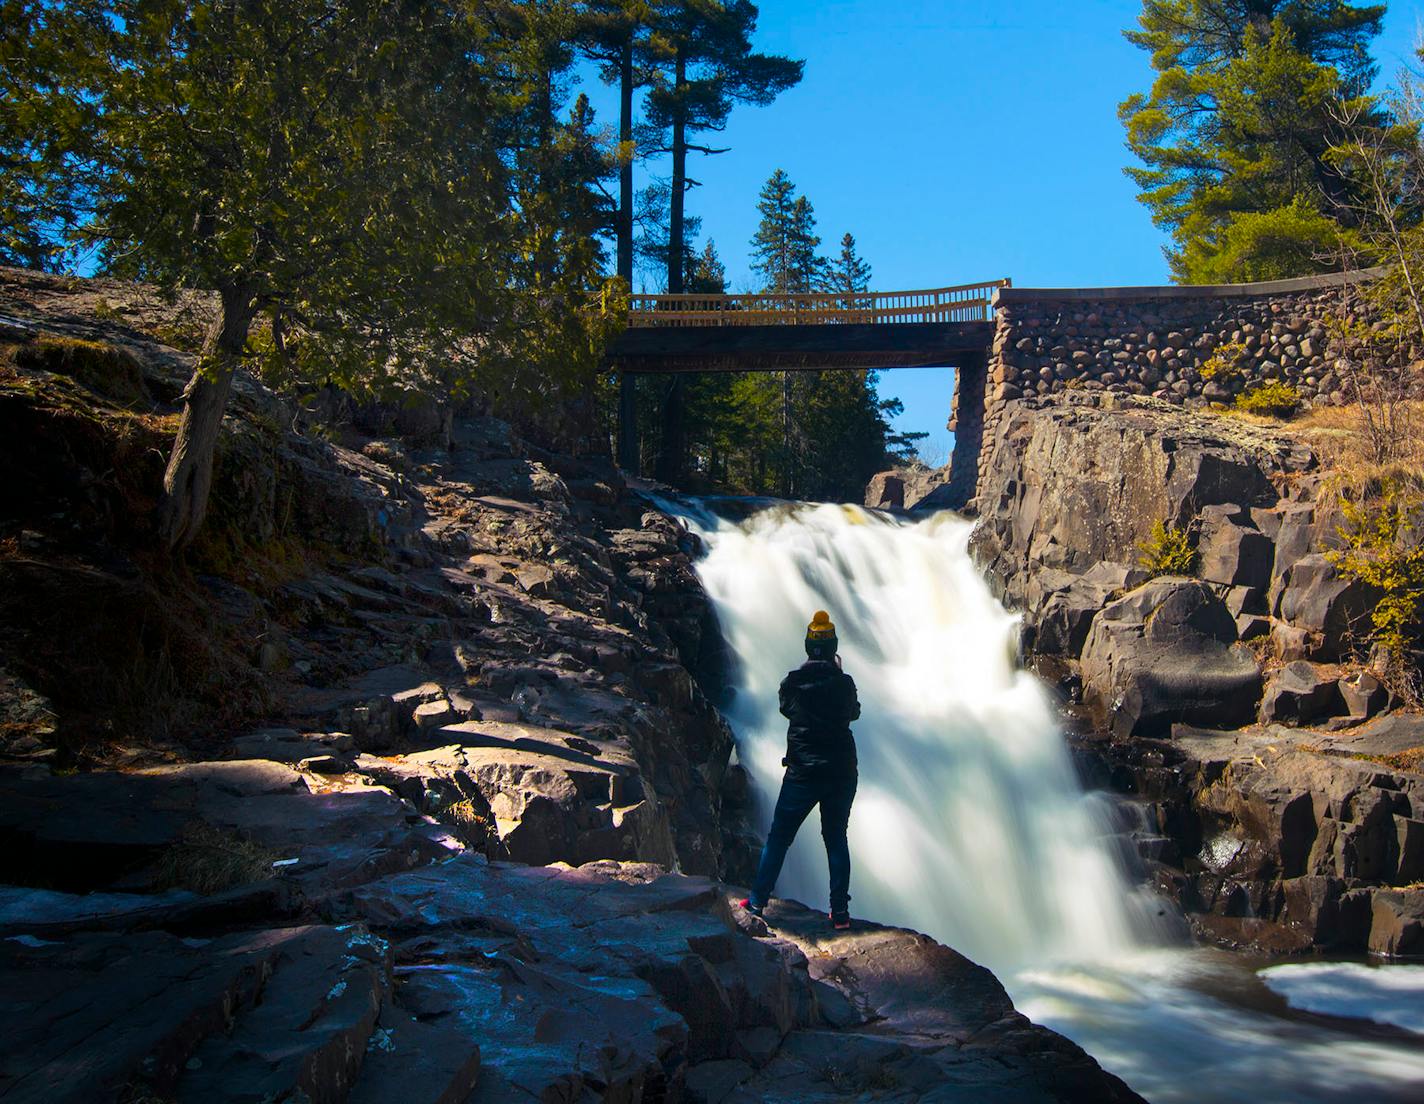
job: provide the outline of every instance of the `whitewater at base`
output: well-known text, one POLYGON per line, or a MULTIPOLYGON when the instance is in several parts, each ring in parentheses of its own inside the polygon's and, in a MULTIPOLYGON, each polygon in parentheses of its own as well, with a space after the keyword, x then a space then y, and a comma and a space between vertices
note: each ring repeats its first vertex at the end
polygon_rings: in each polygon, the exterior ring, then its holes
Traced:
MULTIPOLYGON (((844 505, 778 505, 735 523, 696 507, 660 504, 682 515, 708 546, 697 567, 734 658, 731 699, 723 707, 760 800, 765 828, 781 777, 786 728, 777 706, 777 685, 804 658, 802 634, 813 611, 826 608, 837 625, 842 662, 858 686, 864 714, 854 726, 861 768, 851 825, 853 914, 923 931, 994 970, 1026 1015, 1068 1035, 1155 1104, 1171 1101, 1341 1101, 1367 1091, 1377 1101, 1424 1100, 1424 1043, 1400 1028, 1322 1017, 1289 996, 1290 978, 1263 981, 1239 958, 1190 946, 1180 914, 1138 880, 1117 843, 1112 801, 1081 790, 1048 693, 1018 662, 1017 620, 996 601, 967 553, 971 524, 947 512, 914 523, 844 505)), ((826 860, 814 813, 790 852, 776 895, 825 907, 826 860)), ((1390 991, 1401 1003, 1424 994, 1424 966, 1391 975, 1390 991)))

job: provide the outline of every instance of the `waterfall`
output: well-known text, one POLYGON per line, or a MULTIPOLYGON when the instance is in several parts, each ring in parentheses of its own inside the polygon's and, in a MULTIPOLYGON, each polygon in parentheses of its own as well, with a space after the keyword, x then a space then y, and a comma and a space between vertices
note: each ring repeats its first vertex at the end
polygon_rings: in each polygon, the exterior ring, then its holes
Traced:
MULTIPOLYGON (((780 779, 786 725, 777 708, 777 686, 788 670, 804 661, 803 633, 813 611, 826 608, 837 625, 844 668, 858 683, 863 717, 853 726, 860 760, 859 788, 850 824, 853 913, 916 928, 999 970, 1068 957, 1076 961, 1116 957, 1148 934, 1141 899, 1125 879, 1105 838, 1110 830, 1102 805, 1087 798, 1077 783, 1050 701, 1041 685, 1017 664, 1017 620, 996 601, 967 554, 971 524, 948 512, 910 523, 845 505, 773 507, 739 524, 702 515, 691 520, 709 548, 697 567, 733 652, 739 659, 727 715, 738 737, 739 753, 769 813, 780 779)), ((808 821, 790 854, 776 894, 824 906, 827 866, 817 826, 808 821)))
MULTIPOLYGON (((814 610, 827 609, 837 625, 844 668, 857 682, 864 712, 853 726, 859 755, 859 788, 850 823, 852 915, 921 930, 995 970, 1025 1014, 1068 1035, 1155 1104, 1257 1104, 1261 1101, 1330 1104, 1361 1099, 1402 1104, 1424 1099, 1424 1054, 1415 1041, 1371 1036, 1372 1024, 1323 1023, 1291 1011, 1243 959, 1187 944, 1173 910, 1130 876, 1116 830, 1133 810, 1081 790, 1046 690, 1017 661, 1018 620, 995 600, 967 553, 971 524, 949 513, 913 522, 838 505, 775 505, 737 523, 690 505, 658 502, 701 535, 708 550, 696 565, 735 659, 731 701, 722 705, 758 794, 764 830, 780 783, 787 725, 778 712, 777 687, 786 672, 804 661, 803 634, 814 610)), ((813 813, 790 853, 775 895, 826 906, 827 864, 813 813)), ((1392 966, 1368 973, 1374 987, 1417 1011, 1392 1016, 1401 1025, 1424 1013, 1424 967, 1392 966)), ((1343 1001, 1317 977, 1286 974, 1267 977, 1274 988, 1333 1009, 1343 1001)), ((1364 986, 1356 966, 1330 974, 1330 984, 1364 986)))

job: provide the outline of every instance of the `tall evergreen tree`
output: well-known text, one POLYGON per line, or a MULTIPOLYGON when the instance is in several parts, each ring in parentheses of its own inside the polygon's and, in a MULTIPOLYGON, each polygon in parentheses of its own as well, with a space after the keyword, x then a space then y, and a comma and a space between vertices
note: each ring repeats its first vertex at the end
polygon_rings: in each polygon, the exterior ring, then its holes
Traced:
POLYGON ((738 102, 764 106, 800 81, 805 62, 752 51, 751 42, 760 12, 750 0, 666 0, 659 6, 658 27, 669 49, 668 76, 649 94, 649 119, 670 134, 666 149, 672 160, 669 231, 668 292, 682 292, 686 192, 698 183, 687 174, 688 153, 716 154, 728 151, 696 140, 698 135, 723 131, 733 108, 738 102))
POLYGON ((582 0, 580 37, 584 54, 598 63, 602 81, 617 86, 619 94, 618 144, 617 159, 619 182, 614 228, 616 248, 616 273, 632 288, 634 261, 634 228, 636 205, 634 164, 639 155, 635 122, 635 94, 655 81, 658 62, 666 47, 655 31, 652 4, 647 0, 582 0))
POLYGON ((1329 153, 1341 117, 1348 115, 1367 126, 1385 122, 1365 100, 1374 69, 1366 47, 1380 28, 1384 5, 1359 5, 1338 0, 1145 0, 1138 29, 1125 32, 1129 41, 1149 52, 1157 76, 1150 93, 1132 96, 1119 107, 1130 148, 1143 166, 1128 168, 1156 222, 1172 232, 1175 245, 1167 252, 1177 278, 1190 283, 1281 274, 1298 275, 1327 263, 1314 259, 1313 246, 1332 225, 1351 230, 1359 186, 1329 153))
POLYGON ((761 216, 756 233, 751 241, 751 269, 761 278, 762 290, 774 293, 805 293, 813 290, 823 266, 817 254, 821 239, 815 232, 816 221, 812 205, 805 196, 798 196, 794 185, 784 170, 777 169, 762 188, 756 207, 761 216))
MULTIPOLYGON (((760 10, 749 0, 663 0, 658 9, 658 29, 668 44, 670 77, 654 88, 649 97, 649 119, 669 135, 666 149, 672 159, 667 268, 669 294, 684 291, 687 253, 685 204, 687 191, 698 183, 687 175, 688 153, 717 154, 727 150, 697 141, 698 134, 722 131, 736 103, 766 104, 801 80, 803 61, 753 52, 751 42, 760 10)), ((686 460, 681 430, 684 419, 685 384, 679 378, 669 389, 664 414, 663 446, 654 472, 661 480, 678 482, 686 460)))
MULTIPOLYGON (((813 290, 824 264, 816 254, 821 239, 816 235, 814 209, 805 195, 797 195, 793 184, 784 170, 777 169, 762 188, 757 205, 761 218, 751 244, 751 268, 761 277, 764 291, 779 294, 809 293, 813 290)), ((795 424, 796 388, 791 371, 782 371, 781 376, 782 403, 781 482, 778 492, 787 497, 795 493, 798 469, 795 424)))
POLYGON ((869 290, 872 267, 859 256, 854 236, 848 232, 842 237, 840 253, 824 265, 821 272, 820 286, 822 290, 842 296, 844 305, 850 307, 858 305, 861 296, 869 290))

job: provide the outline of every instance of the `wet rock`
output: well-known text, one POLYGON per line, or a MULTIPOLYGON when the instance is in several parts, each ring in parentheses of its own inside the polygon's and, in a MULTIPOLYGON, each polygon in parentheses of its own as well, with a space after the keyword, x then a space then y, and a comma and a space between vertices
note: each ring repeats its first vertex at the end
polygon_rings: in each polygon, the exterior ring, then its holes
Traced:
POLYGON ((1373 893, 1372 918, 1368 948, 1375 953, 1391 956, 1415 956, 1424 954, 1424 889, 1380 890, 1373 893))
POLYGON ((1369 897, 1348 893, 1348 883, 1341 879, 1327 876, 1309 875, 1283 880, 1280 884, 1281 900, 1279 922, 1302 935, 1305 946, 1357 948, 1366 944, 1371 924, 1369 897))
POLYGON ((1118 737, 1165 734, 1174 722, 1226 726, 1248 722, 1254 715, 1261 690, 1260 670, 1249 650, 1236 643, 1236 625, 1228 610, 1205 583, 1164 577, 1144 585, 1103 609, 1093 622, 1082 655, 1084 701, 1118 737))
POLYGON ((1341 734, 1310 732, 1274 725, 1225 734, 1177 727, 1165 754, 1141 757, 1141 785, 1152 788, 1164 805, 1161 821, 1188 852, 1195 846, 1203 873, 1186 876, 1181 901, 1188 911, 1251 921, 1244 928, 1193 917, 1195 925, 1211 937, 1278 952, 1293 939, 1316 946, 1364 950, 1369 936, 1372 886, 1409 886, 1418 881, 1424 828, 1424 775, 1389 766, 1389 750, 1409 741, 1410 733, 1391 733, 1382 719, 1341 734), (1169 762, 1170 782, 1159 764, 1169 762))

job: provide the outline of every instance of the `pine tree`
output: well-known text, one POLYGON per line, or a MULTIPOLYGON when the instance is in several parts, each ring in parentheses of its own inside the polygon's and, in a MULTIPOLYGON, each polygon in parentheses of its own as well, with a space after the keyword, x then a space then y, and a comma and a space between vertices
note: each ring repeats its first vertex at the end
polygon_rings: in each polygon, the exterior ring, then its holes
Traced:
MULTIPOLYGON (((467 385, 470 359, 455 354, 472 337, 483 347, 510 346, 519 329, 556 314, 569 325, 537 331, 551 342, 562 333, 565 355, 540 356, 546 365, 575 365, 595 356, 600 320, 587 298, 599 262, 589 229, 591 181, 583 172, 595 145, 586 108, 564 128, 554 112, 565 55, 544 17, 561 18, 562 5, 392 5, 374 0, 202 0, 166 5, 137 0, 5 0, 4 23, 23 7, 32 49, 25 66, 5 69, 3 118, 50 121, 28 132, 29 155, 6 163, 24 196, 64 200, 19 216, 46 220, 27 229, 64 247, 94 251, 110 271, 167 286, 210 288, 220 307, 184 396, 183 414, 164 478, 158 535, 172 547, 192 541, 204 518, 225 404, 257 314, 299 322, 311 345, 325 351, 335 382, 376 388, 413 375, 449 394, 467 385), (536 148, 562 150, 558 163, 538 158, 536 148)), ((0 148, 8 158, 14 130, 0 125, 0 148)))
POLYGON ((750 0, 663 0, 656 13, 658 34, 667 42, 669 75, 649 93, 649 116, 652 123, 670 135, 665 150, 672 158, 669 230, 668 291, 679 294, 684 287, 685 209, 686 192, 698 184, 686 172, 689 151, 709 155, 727 152, 727 147, 714 147, 694 140, 698 134, 723 131, 736 103, 766 105, 802 79, 803 61, 753 52, 751 42, 760 12, 750 0))
POLYGON ((1359 125, 1380 126, 1386 121, 1366 98, 1374 68, 1365 46, 1380 29, 1384 5, 1358 5, 1337 0, 1144 0, 1139 29, 1126 32, 1127 39, 1150 53, 1157 76, 1150 93, 1131 96, 1119 108, 1131 150, 1144 165, 1128 169, 1155 221, 1172 232, 1175 245, 1166 252, 1178 279, 1191 283, 1246 278, 1259 273, 1299 275, 1330 265, 1313 254, 1323 226, 1352 230, 1360 187, 1329 153, 1341 117, 1352 116, 1359 125), (1269 234, 1252 226, 1263 216, 1271 216, 1269 234), (1263 254, 1241 246, 1248 241, 1260 242, 1263 254))
POLYGON ((689 292, 698 294, 719 295, 725 294, 727 290, 725 265, 720 260, 713 240, 709 239, 701 253, 697 257, 688 274, 687 286, 689 292))
POLYGON ((872 267, 859 256, 853 235, 848 232, 842 237, 840 254, 825 265, 821 274, 820 289, 841 296, 843 306, 850 308, 861 305, 865 293, 869 290, 872 267))
POLYGON ((606 83, 616 85, 619 91, 618 160, 619 188, 615 212, 616 273, 632 288, 634 261, 634 229, 637 204, 634 181, 634 164, 640 154, 635 118, 636 92, 654 83, 663 47, 661 39, 655 34, 653 7, 647 0, 582 0, 579 36, 584 54, 599 64, 600 78, 606 83))
POLYGON ((815 233, 814 209, 806 196, 797 196, 794 184, 783 170, 777 169, 764 186, 759 196, 757 208, 761 216, 757 231, 751 241, 751 269, 761 278, 763 291, 782 294, 811 292, 815 286, 822 266, 817 254, 821 239, 815 233))

